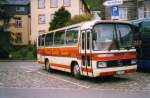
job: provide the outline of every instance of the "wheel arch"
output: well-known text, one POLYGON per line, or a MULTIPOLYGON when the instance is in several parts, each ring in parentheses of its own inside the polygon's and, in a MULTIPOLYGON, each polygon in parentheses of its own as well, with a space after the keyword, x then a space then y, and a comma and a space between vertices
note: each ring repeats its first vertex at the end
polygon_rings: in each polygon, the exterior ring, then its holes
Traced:
POLYGON ((71 73, 73 73, 73 67, 76 65, 74 64, 78 64, 79 65, 77 61, 72 61, 70 65, 71 65, 71 73))
POLYGON ((44 60, 44 64, 45 63, 50 60, 47 58, 45 58, 44 60))

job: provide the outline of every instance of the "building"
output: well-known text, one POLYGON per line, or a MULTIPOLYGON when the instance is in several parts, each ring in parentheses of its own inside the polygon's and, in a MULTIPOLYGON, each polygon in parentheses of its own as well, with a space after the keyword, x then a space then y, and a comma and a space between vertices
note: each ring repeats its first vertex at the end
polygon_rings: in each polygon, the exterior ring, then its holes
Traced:
POLYGON ((9 15, 13 16, 10 21, 9 24, 8 31, 10 31, 14 34, 12 34, 14 41, 12 42, 14 46, 15 45, 26 45, 30 43, 30 30, 31 32, 30 27, 30 5, 29 7, 30 1, 28 0, 7 0, 5 1, 7 2, 3 3, 4 7, 5 10, 9 12, 9 15))
POLYGON ((49 24, 53 18, 55 11, 56 11, 63 6, 67 10, 71 13, 71 16, 77 15, 81 15, 89 11, 84 1, 85 0, 30 0, 31 2, 31 6, 30 4, 31 10, 31 39, 33 44, 35 42, 38 35, 43 33, 48 32, 49 26, 49 24))
POLYGON ((150 0, 138 0, 137 4, 138 8, 138 17, 139 19, 146 18, 150 18, 150 0))
MULTIPOLYGON (((119 15, 118 19, 121 20, 133 20, 137 19, 150 17, 150 0, 122 0, 123 2, 123 4, 119 5, 118 4, 119 10, 119 15)), ((112 11, 111 13, 112 9, 111 11, 112 6, 105 6, 105 19, 111 19, 111 15, 112 11)), ((107 1, 109 0, 104 0, 107 1)))

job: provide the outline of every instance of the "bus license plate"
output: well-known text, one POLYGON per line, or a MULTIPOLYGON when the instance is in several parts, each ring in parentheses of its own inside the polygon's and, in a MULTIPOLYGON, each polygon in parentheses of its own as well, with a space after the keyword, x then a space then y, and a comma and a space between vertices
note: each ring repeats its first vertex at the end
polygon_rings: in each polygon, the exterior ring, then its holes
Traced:
POLYGON ((116 74, 119 75, 125 74, 125 71, 117 71, 116 74))

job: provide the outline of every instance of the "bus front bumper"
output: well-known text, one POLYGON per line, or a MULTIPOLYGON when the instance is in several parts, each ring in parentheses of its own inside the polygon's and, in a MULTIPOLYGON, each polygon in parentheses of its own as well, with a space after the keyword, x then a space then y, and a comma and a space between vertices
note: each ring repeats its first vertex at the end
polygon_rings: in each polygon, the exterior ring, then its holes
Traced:
POLYGON ((137 65, 134 65, 132 66, 119 67, 109 68, 96 69, 92 72, 94 72, 94 77, 103 76, 107 76, 120 75, 133 73, 137 71, 137 65))

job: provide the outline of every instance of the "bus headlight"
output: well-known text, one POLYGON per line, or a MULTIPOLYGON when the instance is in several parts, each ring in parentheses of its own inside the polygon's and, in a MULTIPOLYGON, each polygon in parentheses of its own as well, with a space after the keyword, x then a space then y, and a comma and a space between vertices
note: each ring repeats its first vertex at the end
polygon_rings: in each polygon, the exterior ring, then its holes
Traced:
POLYGON ((131 60, 131 65, 135 65, 136 64, 136 60, 134 59, 131 60))
POLYGON ((107 67, 107 63, 105 62, 98 61, 97 64, 97 68, 103 68, 107 67))

